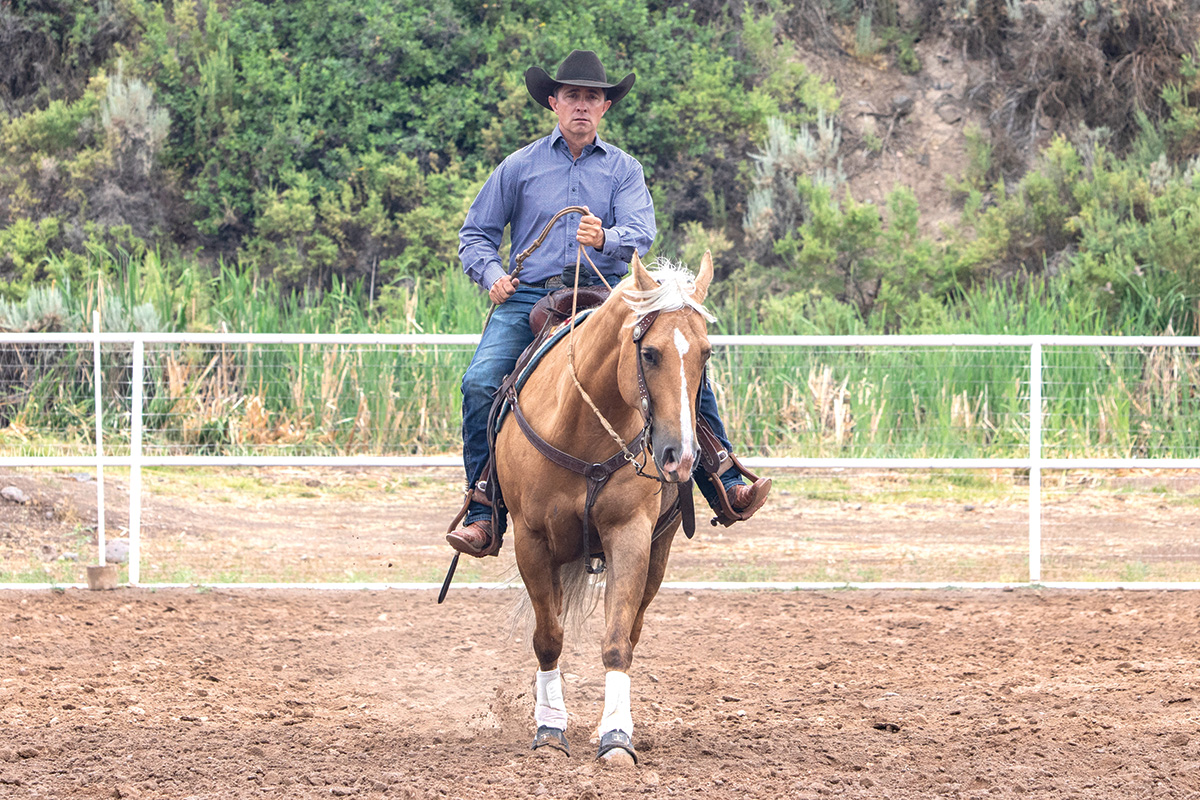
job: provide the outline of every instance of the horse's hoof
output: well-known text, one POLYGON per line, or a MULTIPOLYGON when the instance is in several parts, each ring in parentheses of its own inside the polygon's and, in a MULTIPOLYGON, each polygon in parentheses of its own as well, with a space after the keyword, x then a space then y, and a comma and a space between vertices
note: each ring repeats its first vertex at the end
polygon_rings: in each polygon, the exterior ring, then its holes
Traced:
POLYGON ((543 746, 549 746, 559 750, 569 756, 570 754, 569 745, 565 736, 564 730, 557 728, 546 726, 539 726, 532 744, 531 749, 536 750, 543 746))
POLYGON ((637 756, 633 746, 631 735, 620 730, 613 730, 603 734, 600 739, 600 743, 597 758, 609 761, 632 760, 633 765, 637 765, 637 756))

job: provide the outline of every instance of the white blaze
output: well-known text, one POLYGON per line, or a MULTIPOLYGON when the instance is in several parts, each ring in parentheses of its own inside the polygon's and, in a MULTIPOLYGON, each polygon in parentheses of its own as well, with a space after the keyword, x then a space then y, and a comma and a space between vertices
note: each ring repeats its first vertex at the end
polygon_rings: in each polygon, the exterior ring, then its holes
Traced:
POLYGON ((693 453, 695 449, 693 442, 693 431, 690 418, 690 396, 685 370, 684 356, 689 352, 690 345, 686 338, 677 327, 674 332, 674 341, 680 356, 681 390, 681 449, 680 458, 684 459, 685 455, 693 453))
POLYGON ((631 712, 631 682, 628 674, 617 671, 607 671, 606 676, 604 712, 598 728, 598 735, 602 736, 611 730, 620 730, 632 736, 633 732, 633 724, 631 712))

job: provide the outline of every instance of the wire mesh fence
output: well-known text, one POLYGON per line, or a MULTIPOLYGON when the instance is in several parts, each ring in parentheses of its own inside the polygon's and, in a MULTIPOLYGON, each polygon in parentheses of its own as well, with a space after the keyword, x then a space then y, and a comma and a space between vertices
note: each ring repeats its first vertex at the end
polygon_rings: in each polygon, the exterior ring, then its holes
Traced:
MULTIPOLYGON (((361 341, 228 342, 146 342, 142 418, 144 455, 416 455, 455 452, 459 446, 460 380, 474 350, 470 343, 390 344, 361 337, 361 341)), ((840 458, 1021 458, 1029 456, 1030 345, 741 345, 732 337, 715 348, 709 370, 731 437, 748 456, 840 458)), ((1047 345, 1042 360, 1042 458, 1193 458, 1200 455, 1200 391, 1200 354, 1195 346, 1047 345)), ((105 452, 128 456, 132 425, 132 342, 104 343, 98 371, 93 369, 89 342, 7 342, 0 341, 0 457, 94 454, 94 381, 100 377, 105 452)))
MULTIPOLYGON (((777 503, 785 517, 844 493, 822 528, 795 534, 795 563, 778 561, 771 548, 717 570, 726 576, 816 582, 1145 581, 1190 582, 1200 579, 1189 511, 1200 504, 1190 470, 1200 468, 1194 431, 1200 430, 1200 342, 1183 336, 1123 340, 1103 337, 717 337, 709 370, 732 442, 753 466, 809 470, 777 503), (856 480, 844 491, 836 488, 846 475, 877 475, 882 468, 902 471, 907 485, 928 474, 950 489, 928 489, 929 503, 905 494, 888 511, 897 524, 882 533, 855 519, 857 507, 886 495, 889 479, 856 480), (1118 503, 1136 495, 1136 533, 1118 503), (1116 469, 1163 476, 1138 483, 1116 469), (1080 522, 1079 503, 1091 504, 1090 522, 1080 522), (1173 523, 1159 505, 1186 518, 1173 523)), ((238 464, 319 465, 455 463, 459 446, 460 380, 474 350, 474 337, 75 335, 0 334, 0 465, 106 465, 128 470, 131 512, 139 503, 141 465, 238 464), (104 456, 97 459, 97 409, 104 456)), ((371 581, 431 577, 430 564, 389 567, 385 536, 334 570, 300 569, 281 539, 302 523, 281 506, 282 521, 267 538, 250 537, 259 551, 279 553, 278 564, 243 554, 224 566, 197 556, 188 538, 155 538, 146 551, 148 577, 274 579, 371 581)), ((346 550, 336 528, 308 541, 328 541, 316 550, 346 550)), ((112 512, 117 526, 140 527, 139 515, 112 512)), ((456 494, 458 478, 442 476, 456 494)), ((689 578, 686 560, 675 574, 689 578)))

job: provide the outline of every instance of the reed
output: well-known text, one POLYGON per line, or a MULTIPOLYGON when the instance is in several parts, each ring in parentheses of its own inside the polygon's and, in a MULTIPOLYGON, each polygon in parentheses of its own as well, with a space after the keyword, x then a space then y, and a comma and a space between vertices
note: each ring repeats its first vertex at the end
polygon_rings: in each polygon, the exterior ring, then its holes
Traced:
MULTIPOLYGON (((460 379, 472 353, 469 346, 393 347, 370 343, 356 346, 174 345, 148 347, 145 445, 149 453, 424 454, 454 452, 459 448, 460 379)), ((824 346, 799 348, 745 347, 716 349, 709 369, 731 438, 743 453, 772 456, 959 457, 1017 457, 1029 453, 1029 351, 1024 347, 930 348, 824 346)), ((0 306, 0 325, 20 329, 85 329, 92 310, 101 309, 108 329, 344 333, 473 332, 481 329, 487 299, 460 275, 408 282, 368 292, 359 284, 336 284, 322 295, 281 295, 273 282, 223 263, 212 273, 148 253, 134 260, 121 253, 94 252, 94 280, 60 280, 21 305, 0 306)), ((1200 359, 1190 349, 1046 347, 1043 354, 1044 455, 1193 457, 1198 447, 1190 434, 1200 423, 1200 359)), ((1112 319, 1055 281, 1030 281, 1017 285, 993 283, 963 291, 942 317, 901 333, 1054 334, 1169 333, 1189 318, 1183 294, 1144 297, 1112 319)), ((0 345, 0 452, 11 453, 87 451, 91 437, 93 394, 89 348, 0 345)), ((103 353, 108 450, 118 454, 128 441, 130 352, 114 346, 103 353)), ((717 332, 820 333, 829 315, 797 318, 792 304, 761 312, 732 305, 718 310, 717 332)), ((839 311, 836 333, 876 333, 875 323, 839 311)))

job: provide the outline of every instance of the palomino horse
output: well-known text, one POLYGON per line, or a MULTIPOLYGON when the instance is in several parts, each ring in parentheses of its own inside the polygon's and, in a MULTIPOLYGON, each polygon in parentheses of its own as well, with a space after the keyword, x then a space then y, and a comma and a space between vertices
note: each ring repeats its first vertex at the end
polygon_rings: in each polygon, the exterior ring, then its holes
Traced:
POLYGON ((520 391, 519 404, 525 424, 550 447, 577 459, 576 466, 598 478, 607 459, 609 476, 596 487, 585 475, 559 464, 510 420, 497 435, 494 467, 513 521, 516 560, 536 618, 533 644, 538 663, 534 749, 547 744, 567 752, 567 715, 558 666, 564 638, 563 619, 574 591, 587 585, 586 560, 602 552, 607 564, 604 604, 606 625, 601 654, 606 673, 605 706, 598 728, 601 758, 635 759, 629 671, 646 610, 662 582, 678 518, 655 534, 656 521, 676 504, 679 484, 685 484, 690 498, 692 470, 698 466, 696 401, 711 350, 705 329, 712 318, 702 305, 713 275, 711 254, 705 254, 698 276, 668 265, 649 272, 634 255, 631 274, 583 324, 545 356, 520 391))

